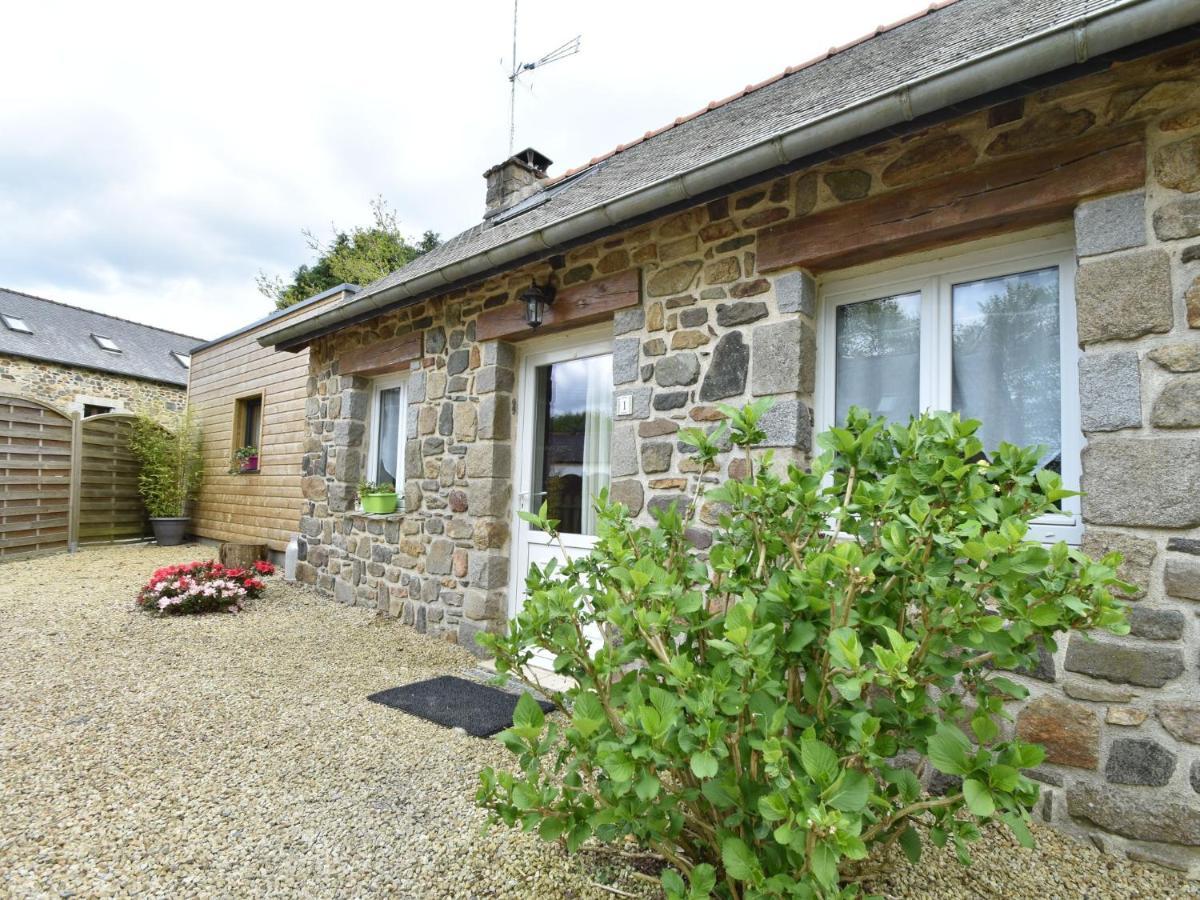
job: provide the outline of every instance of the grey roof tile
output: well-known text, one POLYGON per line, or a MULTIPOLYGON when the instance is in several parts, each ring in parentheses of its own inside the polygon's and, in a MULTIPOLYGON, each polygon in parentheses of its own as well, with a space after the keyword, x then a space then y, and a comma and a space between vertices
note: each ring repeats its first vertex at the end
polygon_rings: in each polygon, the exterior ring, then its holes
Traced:
POLYGON ((553 187, 553 195, 519 215, 474 225, 406 266, 365 287, 350 303, 498 246, 673 175, 681 174, 847 107, 972 60, 1032 34, 1076 20, 1107 7, 1118 5, 1122 0, 958 0, 840 50, 743 95, 605 157, 553 187))
POLYGON ((7 289, 0 288, 0 314, 22 318, 33 334, 14 331, 0 323, 0 353, 54 362, 186 387, 189 370, 175 359, 172 351, 188 357, 200 339, 7 289), (102 350, 92 335, 110 338, 122 351, 117 353, 102 350))

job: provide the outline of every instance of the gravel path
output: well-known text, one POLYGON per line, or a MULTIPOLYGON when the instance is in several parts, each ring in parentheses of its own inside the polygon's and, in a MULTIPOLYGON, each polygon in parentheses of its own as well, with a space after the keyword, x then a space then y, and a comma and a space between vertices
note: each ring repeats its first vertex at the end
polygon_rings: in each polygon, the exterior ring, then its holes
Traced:
MULTIPOLYGON (((480 767, 510 762, 503 748, 367 702, 366 695, 385 687, 473 667, 468 654, 360 609, 347 608, 273 579, 267 595, 242 614, 160 619, 134 609, 131 596, 156 566, 211 556, 211 548, 125 546, 0 565, 0 896, 212 896, 582 898, 619 896, 593 887, 593 880, 643 896, 647 889, 618 865, 589 853, 573 859, 534 838, 504 829, 481 833, 484 817, 472 804, 480 767)), ((919 868, 900 861, 870 886, 890 898, 1169 898, 1200 894, 1172 873, 1104 856, 1089 846, 1040 827, 1038 851, 1022 851, 999 829, 971 848, 976 864, 963 870, 948 853, 929 852, 919 868)))
POLYGON ((613 897, 587 885, 598 878, 630 891, 626 874, 611 866, 598 873, 533 837, 502 829, 481 833, 484 817, 472 804, 480 767, 507 763, 508 753, 497 743, 468 737, 366 701, 366 695, 386 687, 472 667, 474 660, 464 652, 359 609, 344 607, 273 579, 267 595, 240 615, 158 618, 134 609, 131 596, 156 566, 212 556, 212 548, 123 546, 0 565, 0 896, 172 896, 613 897))

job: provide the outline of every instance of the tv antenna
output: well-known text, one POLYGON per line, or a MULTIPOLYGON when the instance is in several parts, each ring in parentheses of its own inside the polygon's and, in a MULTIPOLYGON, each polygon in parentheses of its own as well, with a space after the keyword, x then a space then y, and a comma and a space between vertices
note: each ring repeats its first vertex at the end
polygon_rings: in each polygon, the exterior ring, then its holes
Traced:
POLYGON ((512 47, 512 68, 508 77, 510 85, 509 157, 514 153, 515 139, 515 105, 516 89, 519 78, 525 73, 577 54, 580 50, 581 35, 578 35, 534 61, 522 63, 517 60, 518 8, 519 0, 514 0, 512 47))

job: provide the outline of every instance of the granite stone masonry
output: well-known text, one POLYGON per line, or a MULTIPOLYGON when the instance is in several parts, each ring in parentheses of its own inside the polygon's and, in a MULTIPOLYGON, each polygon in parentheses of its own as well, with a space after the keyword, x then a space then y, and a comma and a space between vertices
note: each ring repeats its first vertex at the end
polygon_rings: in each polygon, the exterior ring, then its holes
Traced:
MULTIPOLYGON (((514 306, 531 279, 572 289, 637 272, 637 300, 607 314, 613 345, 612 495, 643 522, 672 503, 685 504, 703 484, 746 475, 746 461, 738 452, 721 452, 715 471, 702 475, 678 430, 719 425, 722 405, 771 398, 764 426, 778 463, 810 463, 820 363, 833 350, 820 335, 822 271, 818 265, 764 268, 764 233, 805 218, 868 208, 882 197, 896 197, 896 208, 978 166, 1012 165, 1110 134, 1141 150, 1134 181, 1107 195, 1080 194, 1056 222, 1021 222, 1027 238, 1073 230, 1078 358, 1067 362, 1078 383, 1076 430, 1082 430, 1082 549, 1090 554, 1120 553, 1133 613, 1129 635, 1073 635, 1048 648, 1036 671, 1011 673, 1031 694, 1012 709, 1017 733, 1046 744, 1051 753, 1035 775, 1043 782, 1042 816, 1069 832, 1099 834, 1107 851, 1156 858, 1200 876, 1200 692, 1200 290, 1200 44, 1193 43, 1032 92, 997 116, 985 108, 648 221, 447 294, 399 308, 314 340, 310 357, 300 577, 333 599, 377 608, 431 634, 476 650, 475 636, 504 628, 514 571, 513 504, 522 332, 497 340, 476 340, 481 315, 514 306), (402 365, 409 375, 403 512, 382 518, 356 511, 354 486, 365 470, 372 381, 341 364, 355 351, 410 336, 418 337, 422 349, 402 365)), ((705 549, 720 526, 722 510, 701 500, 690 538, 705 549)))
POLYGON ((44 401, 69 412, 82 412, 84 404, 110 405, 117 411, 147 415, 166 424, 174 422, 186 405, 186 391, 184 387, 57 363, 0 354, 0 393, 13 393, 44 401))

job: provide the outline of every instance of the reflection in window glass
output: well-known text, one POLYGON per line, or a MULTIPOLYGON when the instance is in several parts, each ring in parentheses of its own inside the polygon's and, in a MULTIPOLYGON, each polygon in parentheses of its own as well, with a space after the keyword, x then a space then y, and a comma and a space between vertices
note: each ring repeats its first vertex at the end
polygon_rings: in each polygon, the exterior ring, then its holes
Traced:
POLYGON ((544 501, 547 505, 549 517, 558 521, 562 533, 592 535, 596 534, 596 519, 592 499, 609 484, 612 423, 612 356, 606 354, 583 359, 571 360, 540 367, 536 370, 537 404, 533 490, 529 498, 529 509, 536 512, 544 501))
POLYGON ((860 406, 894 421, 905 421, 919 411, 920 335, 920 292, 842 305, 836 309, 836 345, 835 402, 836 422, 843 423, 851 406, 860 406))
POLYGON ((403 387, 397 387, 378 391, 377 444, 377 458, 372 480, 379 484, 387 483, 397 486, 401 483, 398 477, 400 455, 399 451, 401 418, 404 411, 402 405, 403 387))
POLYGON ((1061 416, 1058 269, 1052 268, 953 285, 953 380, 952 409, 984 423, 979 436, 988 452, 1004 441, 1022 446, 1045 445, 1048 449, 1043 461, 1047 468, 1061 471, 1061 416))

